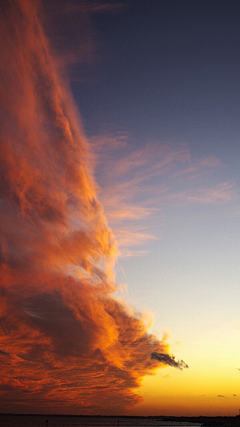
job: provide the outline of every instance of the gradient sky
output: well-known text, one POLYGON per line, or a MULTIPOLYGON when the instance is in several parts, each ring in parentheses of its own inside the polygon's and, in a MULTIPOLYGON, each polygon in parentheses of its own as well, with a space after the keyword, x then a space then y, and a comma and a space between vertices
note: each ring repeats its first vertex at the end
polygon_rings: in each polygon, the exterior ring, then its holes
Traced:
POLYGON ((10 8, 4 0, 1 38, 5 44, 1 68, 3 100, 1 108, 4 149, 1 157, 4 183, 2 191, 1 294, 3 301, 0 356, 4 374, 1 383, 2 402, 1 411, 42 412, 67 413, 92 413, 144 415, 236 415, 240 406, 240 367, 239 260, 240 236, 239 91, 240 5, 238 1, 192 0, 128 0, 121 2, 68 1, 43 3, 44 32, 39 21, 41 13, 26 0, 15 0, 10 8), (181 370, 167 365, 179 360, 186 362, 190 368, 181 370), (154 352, 159 354, 160 365, 150 357, 154 352), (112 267, 115 260, 116 283, 112 277, 112 267))
POLYGON ((86 74, 83 82, 77 80, 76 69, 72 75, 72 90, 81 112, 86 133, 95 143, 107 137, 111 152, 102 150, 102 161, 96 169, 97 181, 103 190, 100 194, 113 230, 118 237, 123 254, 117 265, 117 278, 128 285, 128 299, 133 306, 152 312, 155 320, 151 330, 161 336, 163 330, 167 332, 174 354, 186 361, 190 367, 189 371, 180 372, 167 368, 156 376, 144 379, 142 390, 145 402, 133 410, 134 414, 185 413, 236 414, 240 405, 239 349, 240 320, 239 313, 239 215, 240 211, 239 198, 239 111, 240 87, 239 80, 240 6, 238 1, 214 1, 131 0, 118 4, 119 8, 91 13, 94 35, 98 42, 96 59, 86 74))

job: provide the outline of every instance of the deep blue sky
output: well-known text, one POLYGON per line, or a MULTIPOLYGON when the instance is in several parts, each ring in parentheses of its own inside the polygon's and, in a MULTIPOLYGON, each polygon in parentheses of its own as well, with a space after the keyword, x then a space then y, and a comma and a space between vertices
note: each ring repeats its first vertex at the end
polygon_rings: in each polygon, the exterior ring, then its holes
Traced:
MULTIPOLYGON (((229 155, 229 144, 234 146, 233 160, 238 152, 240 84, 239 79, 240 61, 239 57, 240 37, 240 5, 238 1, 154 0, 146 1, 131 0, 123 2, 127 7, 111 13, 92 13, 91 18, 95 35, 100 42, 97 48, 97 57, 95 62, 85 70, 84 82, 72 81, 72 87, 75 98, 79 104, 87 134, 91 136, 104 130, 116 132, 125 130, 130 133, 132 142, 143 144, 150 140, 172 143, 183 142, 192 145, 193 153, 197 155, 214 154, 220 149, 223 156, 227 149, 229 155)), ((76 67, 72 77, 77 79, 76 67)))

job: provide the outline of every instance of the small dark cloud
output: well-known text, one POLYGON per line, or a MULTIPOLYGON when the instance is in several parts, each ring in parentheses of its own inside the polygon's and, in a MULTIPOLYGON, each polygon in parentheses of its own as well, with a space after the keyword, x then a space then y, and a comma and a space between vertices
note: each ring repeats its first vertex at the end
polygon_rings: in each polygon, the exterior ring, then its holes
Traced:
POLYGON ((222 395, 217 395, 217 397, 218 397, 222 398, 226 396, 222 395))
POLYGON ((163 378, 167 379, 170 378, 170 375, 168 374, 164 375, 163 374, 163 378))
POLYGON ((170 356, 169 354, 154 352, 152 353, 151 354, 151 358, 170 366, 172 366, 178 368, 182 370, 184 368, 188 368, 188 366, 183 360, 177 361, 176 361, 174 356, 170 356))

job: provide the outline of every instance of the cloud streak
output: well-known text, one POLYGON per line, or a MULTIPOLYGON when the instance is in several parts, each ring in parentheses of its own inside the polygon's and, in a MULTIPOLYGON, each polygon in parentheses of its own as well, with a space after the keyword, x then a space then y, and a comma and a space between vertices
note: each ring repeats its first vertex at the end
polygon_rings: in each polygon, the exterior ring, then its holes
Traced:
POLYGON ((158 361, 168 365, 171 366, 178 368, 182 370, 184 368, 188 368, 188 366, 183 360, 177 361, 176 362, 175 357, 168 354, 164 353, 153 352, 151 355, 151 358, 158 361))
POLYGON ((164 221, 165 213, 169 207, 176 208, 180 206, 195 205, 223 205, 236 201, 239 197, 234 182, 224 181, 211 185, 208 176, 218 171, 222 164, 216 157, 209 157, 198 159, 193 159, 187 145, 183 144, 175 147, 164 144, 148 144, 142 148, 133 150, 128 141, 129 136, 125 132, 115 136, 107 135, 91 137, 91 145, 96 153, 95 164, 96 172, 101 188, 99 195, 112 228, 118 240, 121 256, 129 256, 144 253, 139 247, 139 243, 142 244, 154 238, 151 228, 151 220, 164 221))

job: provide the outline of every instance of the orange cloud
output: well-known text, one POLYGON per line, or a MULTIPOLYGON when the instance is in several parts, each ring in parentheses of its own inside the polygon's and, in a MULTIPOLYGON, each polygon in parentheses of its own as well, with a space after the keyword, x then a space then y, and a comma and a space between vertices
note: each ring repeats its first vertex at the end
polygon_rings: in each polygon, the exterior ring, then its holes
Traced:
POLYGON ((0 392, 1 398, 0 411, 5 412, 113 413, 125 410, 143 399, 133 391, 139 385, 143 376, 169 363, 171 358, 151 358, 151 354, 167 355, 169 347, 148 332, 143 316, 132 311, 125 304, 115 299, 114 262, 118 251, 114 235, 109 227, 101 204, 97 198, 97 187, 91 173, 93 157, 81 129, 75 105, 60 74, 40 21, 41 10, 39 1, 29 0, 14 0, 5 4, 0 17, 0 36, 3 55, 0 65, 1 79, 1 103, 0 108, 2 121, 0 163, 1 176, 0 183, 0 308, 0 355, 1 369, 0 392))

